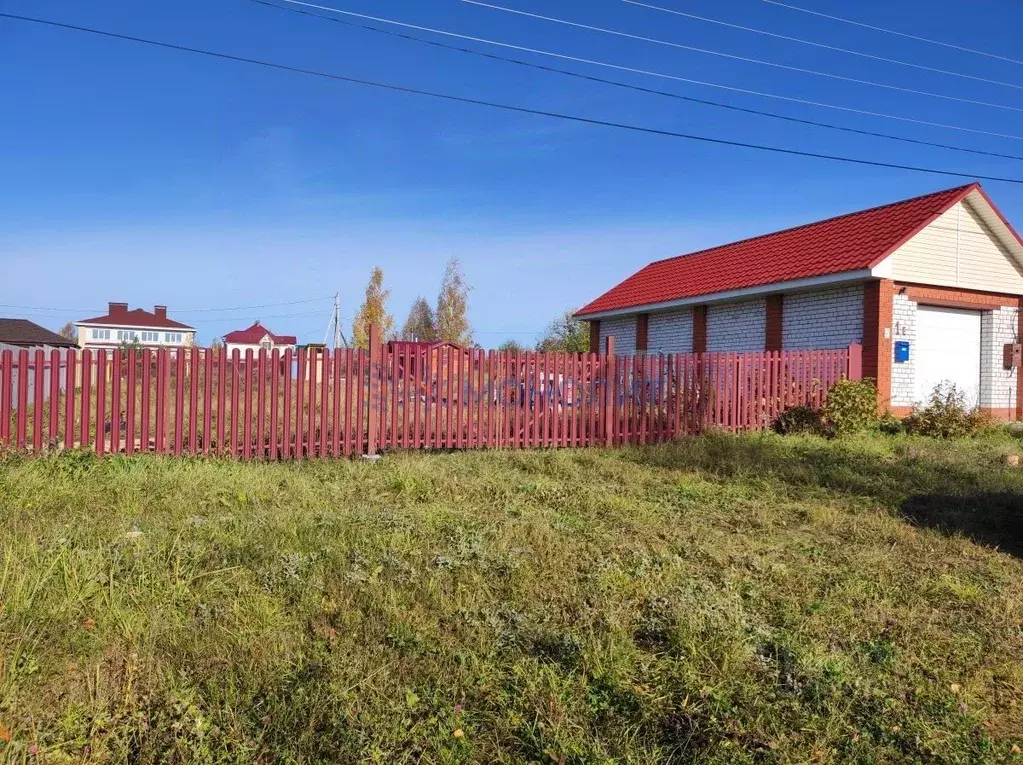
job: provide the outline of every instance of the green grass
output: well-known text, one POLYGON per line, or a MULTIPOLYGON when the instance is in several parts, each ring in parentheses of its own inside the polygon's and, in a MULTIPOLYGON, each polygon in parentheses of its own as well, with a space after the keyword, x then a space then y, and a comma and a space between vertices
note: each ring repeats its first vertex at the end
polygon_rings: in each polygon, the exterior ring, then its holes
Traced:
POLYGON ((673 445, 636 449, 386 456, 379 464, 330 461, 278 465, 120 457, 100 461, 78 454, 0 463, 0 758, 12 762, 152 762, 601 763, 1013 762, 1023 737, 1023 473, 1000 460, 1019 446, 1007 435, 953 444, 909 438, 837 440, 711 435, 673 445))

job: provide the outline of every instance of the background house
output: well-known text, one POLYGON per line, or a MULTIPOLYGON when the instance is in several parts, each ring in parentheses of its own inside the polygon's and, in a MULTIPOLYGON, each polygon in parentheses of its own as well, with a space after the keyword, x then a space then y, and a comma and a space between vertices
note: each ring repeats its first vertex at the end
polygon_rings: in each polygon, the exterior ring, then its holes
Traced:
MULTIPOLYGON (((30 401, 34 400, 37 375, 34 365, 36 351, 44 351, 45 358, 41 382, 45 397, 49 396, 51 377, 55 372, 58 376, 60 390, 65 389, 67 356, 67 351, 78 347, 75 342, 25 319, 11 318, 0 318, 0 355, 5 351, 12 351, 12 363, 17 364, 20 352, 24 350, 30 353, 30 366, 27 372, 28 378, 28 397, 30 401), (58 361, 54 366, 52 354, 57 351, 58 361)), ((19 368, 15 368, 12 375, 12 390, 19 390, 19 376, 23 371, 19 368)))
POLYGON ((252 350, 254 357, 261 348, 269 352, 277 348, 281 353, 288 349, 295 350, 297 341, 296 336, 288 335, 277 335, 256 320, 251 326, 243 330, 237 330, 226 334, 223 338, 228 356, 235 350, 239 350, 239 354, 243 359, 247 350, 252 350))
POLYGON ((28 320, 16 318, 0 318, 0 353, 4 350, 11 350, 16 353, 21 350, 27 350, 31 351, 42 350, 48 353, 57 348, 62 354, 69 348, 78 348, 77 344, 73 341, 28 320))
POLYGON ((140 346, 153 348, 190 346, 194 345, 196 330, 192 327, 168 318, 166 306, 155 306, 153 312, 137 309, 129 310, 127 303, 110 302, 106 315, 75 322, 78 333, 79 344, 82 348, 97 349, 104 348, 109 349, 118 348, 125 344, 136 344, 140 346))
POLYGON ((976 183, 650 264, 579 311, 576 316, 591 321, 591 345, 595 349, 614 336, 616 353, 652 353, 840 348, 856 342, 863 345, 864 375, 877 381, 880 404, 902 415, 944 381, 955 383, 975 403, 997 417, 1023 419, 1023 393, 1017 367, 1002 360, 1005 345, 1019 343, 1021 297, 1023 293, 1023 241, 976 183))

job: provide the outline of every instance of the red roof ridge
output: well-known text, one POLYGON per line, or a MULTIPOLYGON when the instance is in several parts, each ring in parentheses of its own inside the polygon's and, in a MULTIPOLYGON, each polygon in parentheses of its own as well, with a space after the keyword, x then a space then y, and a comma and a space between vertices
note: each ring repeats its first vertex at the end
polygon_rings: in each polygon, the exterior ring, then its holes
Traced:
POLYGON ((978 183, 971 183, 832 217, 656 261, 649 263, 577 311, 576 316, 621 312, 646 306, 667 306, 683 301, 692 302, 709 295, 734 292, 789 282, 799 282, 844 274, 867 274, 880 262, 944 213, 976 191, 997 211, 978 183))
POLYGON ((74 323, 85 325, 93 324, 113 326, 136 327, 146 327, 162 329, 171 329, 194 330, 195 328, 191 326, 143 309, 139 308, 128 310, 126 307, 122 313, 109 313, 105 315, 77 321, 74 323))
POLYGON ((710 247, 653 261, 647 265, 660 263, 710 252, 725 247, 744 244, 768 237, 791 232, 840 220, 844 218, 875 212, 891 207, 921 201, 931 197, 936 197, 955 192, 963 192, 963 197, 968 190, 981 187, 977 181, 972 183, 928 193, 922 195, 836 215, 830 217, 737 240, 731 241, 710 247))
POLYGON ((224 335, 223 340, 229 343, 254 345, 259 343, 264 336, 269 336, 274 343, 280 345, 297 345, 297 337, 292 335, 278 335, 257 320, 252 325, 242 330, 235 330, 224 335))

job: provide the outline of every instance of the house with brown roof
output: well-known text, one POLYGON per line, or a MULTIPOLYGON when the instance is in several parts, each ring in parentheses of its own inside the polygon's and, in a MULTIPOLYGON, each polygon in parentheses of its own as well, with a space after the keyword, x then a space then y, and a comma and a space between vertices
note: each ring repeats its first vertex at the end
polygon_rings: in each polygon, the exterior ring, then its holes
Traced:
POLYGON ((12 391, 19 390, 21 373, 26 375, 26 394, 28 400, 35 401, 37 380, 42 387, 42 395, 48 400, 52 390, 53 374, 61 391, 66 389, 66 374, 69 350, 77 348, 76 343, 29 320, 17 318, 0 318, 0 359, 9 352, 14 366, 10 383, 12 391), (23 352, 28 354, 28 362, 23 369, 20 362, 23 352), (42 364, 37 367, 37 355, 40 351, 43 355, 42 364))
POLYGON ((0 351, 9 350, 16 353, 22 350, 34 351, 42 350, 48 353, 55 349, 64 350, 78 347, 74 341, 26 319, 14 318, 0 318, 0 351))
POLYGON ((196 333, 195 328, 169 318, 166 306, 155 306, 152 312, 141 309, 129 310, 127 303, 109 302, 106 315, 75 322, 81 347, 92 349, 114 349, 126 344, 152 348, 173 348, 193 345, 196 333))
POLYGON ((979 185, 975 183, 651 263, 581 309, 576 315, 590 322, 592 350, 597 351, 612 336, 619 353, 678 353, 842 348, 857 342, 863 345, 863 375, 877 381, 880 405, 902 415, 943 382, 954 383, 974 404, 1003 419, 1023 419, 1023 383, 1012 347, 1021 341, 1020 307, 1023 300, 1023 241, 979 185))

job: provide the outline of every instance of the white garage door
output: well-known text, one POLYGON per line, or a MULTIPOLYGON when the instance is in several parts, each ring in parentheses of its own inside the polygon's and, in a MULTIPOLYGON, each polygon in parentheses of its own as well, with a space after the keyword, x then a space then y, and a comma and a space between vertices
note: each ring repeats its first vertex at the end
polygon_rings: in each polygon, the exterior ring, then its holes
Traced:
POLYGON ((919 306, 916 317, 916 353, 915 358, 916 400, 926 402, 936 385, 945 382, 953 382, 958 389, 966 394, 968 405, 976 405, 979 401, 981 333, 981 312, 967 310, 919 306))

